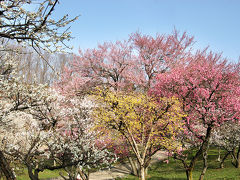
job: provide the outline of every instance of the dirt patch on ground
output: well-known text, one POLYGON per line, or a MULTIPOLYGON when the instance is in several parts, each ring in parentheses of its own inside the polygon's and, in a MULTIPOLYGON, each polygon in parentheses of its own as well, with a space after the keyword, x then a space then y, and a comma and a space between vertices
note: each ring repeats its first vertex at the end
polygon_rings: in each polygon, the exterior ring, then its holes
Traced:
MULTIPOLYGON (((92 180, 113 180, 120 177, 120 178, 125 176, 131 173, 129 164, 121 164, 113 167, 109 170, 105 170, 92 173, 90 175, 89 179, 92 180)), ((159 151, 153 156, 151 164, 156 162, 161 161, 167 158, 167 156, 164 151, 159 151)))
MULTIPOLYGON (((131 170, 130 172, 131 169, 129 165, 130 164, 119 164, 112 167, 112 168, 96 172, 90 174, 89 180, 114 180, 114 179, 123 177, 129 174, 130 174, 131 170)), ((152 159, 151 163, 155 163, 159 161, 161 161, 167 158, 167 156, 164 151, 158 151, 152 158, 152 159)), ((58 177, 60 178, 56 178, 50 180, 62 180, 62 178, 58 177)))

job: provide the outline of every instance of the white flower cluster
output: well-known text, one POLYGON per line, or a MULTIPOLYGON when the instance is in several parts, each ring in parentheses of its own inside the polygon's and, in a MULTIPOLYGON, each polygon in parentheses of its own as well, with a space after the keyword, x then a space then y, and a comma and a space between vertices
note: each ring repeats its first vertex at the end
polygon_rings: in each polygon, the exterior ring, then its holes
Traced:
POLYGON ((69 19, 68 15, 63 16, 61 19, 57 20, 51 19, 52 11, 53 13, 54 9, 59 0, 55 0, 54 2, 47 0, 34 1, 30 0, 25 1, 21 0, 20 1, 12 0, 5 0, 0 2, 0 37, 17 40, 19 42, 24 42, 27 44, 36 48, 41 48, 44 50, 51 52, 61 51, 68 48, 64 41, 66 40, 68 41, 72 38, 69 29, 62 29, 70 23, 76 20, 78 17, 72 18, 74 19, 69 19))
POLYGON ((0 151, 4 153, 5 158, 9 159, 13 163, 19 164, 19 162, 27 167, 30 174, 38 176, 38 172, 48 169, 71 167, 78 168, 82 171, 87 171, 92 168, 100 168, 108 166, 116 160, 115 155, 104 149, 103 145, 97 144, 97 132, 93 131, 93 123, 89 115, 92 111, 95 105, 88 97, 83 98, 63 96, 59 94, 56 90, 45 85, 34 82, 30 84, 23 81, 23 77, 17 75, 16 71, 18 64, 14 56, 6 52, 2 54, 0 61, 0 130, 0 151), (48 162, 54 162, 51 164, 48 162))
POLYGON ((45 85, 35 83, 31 84, 24 83, 20 77, 16 77, 15 70, 16 66, 16 62, 6 54, 5 59, 1 65, 0 84, 0 121, 1 125, 0 134, 0 151, 4 152, 6 156, 14 162, 17 161, 27 166, 30 172, 34 171, 39 172, 49 168, 58 168, 71 166, 78 167, 84 171, 93 168, 99 168, 108 166, 116 160, 115 155, 109 152, 101 146, 97 144, 97 131, 92 131, 93 123, 89 115, 94 107, 94 103, 88 98, 71 98, 60 95, 54 90, 45 85), (55 161, 50 167, 46 162, 55 161))
POLYGON ((223 124, 223 125, 219 127, 214 130, 213 135, 211 141, 213 144, 228 151, 232 151, 238 147, 239 147, 240 141, 240 126, 238 123, 230 122, 230 121, 223 124))

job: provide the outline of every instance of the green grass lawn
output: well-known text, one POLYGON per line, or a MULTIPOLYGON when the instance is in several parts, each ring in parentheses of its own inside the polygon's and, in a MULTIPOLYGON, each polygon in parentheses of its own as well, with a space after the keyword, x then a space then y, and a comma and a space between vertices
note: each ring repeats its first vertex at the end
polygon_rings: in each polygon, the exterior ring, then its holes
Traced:
MULTIPOLYGON (((210 180, 240 180, 240 169, 235 168, 231 163, 231 157, 229 156, 224 165, 226 167, 222 169, 219 168, 219 162, 217 161, 218 151, 215 149, 211 149, 208 154, 209 154, 208 159, 208 164, 209 164, 207 172, 205 176, 205 179, 210 180)), ((170 160, 169 164, 168 164, 161 162, 151 165, 148 172, 148 180, 185 180, 186 176, 185 171, 180 161, 174 160, 175 159, 170 159, 170 160)), ((43 172, 39 173, 40 180, 41 179, 46 179, 50 178, 59 177, 59 172, 64 170, 58 170, 52 171, 46 170, 43 172)), ((194 179, 198 179, 200 175, 202 167, 202 160, 199 160, 196 165, 193 173, 193 177, 194 179)), ((17 180, 29 180, 29 178, 26 169, 22 172, 23 173, 17 175, 17 180)), ((124 178, 120 178, 123 180, 135 180, 139 179, 133 176, 130 175, 124 178)), ((222 155, 223 158, 223 152, 221 155, 222 155)))
MULTIPOLYGON (((225 163, 225 168, 221 169, 219 167, 219 163, 217 160, 217 150, 213 149, 209 151, 209 160, 208 165, 209 163, 208 169, 205 176, 205 179, 210 180, 240 180, 240 169, 235 168, 231 163, 231 160, 229 156, 225 163)), ((170 159, 170 160, 169 164, 168 164, 161 162, 154 164, 149 168, 148 175, 148 180, 185 180, 186 176, 185 171, 180 161, 177 161, 173 159, 170 159)), ((200 175, 202 167, 202 162, 200 159, 197 163, 193 173, 193 179, 198 179, 200 175)), ((129 175, 125 178, 121 178, 121 179, 126 180, 137 180, 137 178, 129 175)))
MULTIPOLYGON (((59 172, 63 172, 61 173, 66 174, 63 170, 56 170, 52 171, 48 170, 43 171, 45 172, 40 172, 39 174, 39 178, 42 179, 46 179, 58 177, 60 176, 59 173, 59 172)), ((30 178, 29 177, 26 169, 24 169, 24 171, 20 174, 17 175, 17 180, 30 180, 30 178)))

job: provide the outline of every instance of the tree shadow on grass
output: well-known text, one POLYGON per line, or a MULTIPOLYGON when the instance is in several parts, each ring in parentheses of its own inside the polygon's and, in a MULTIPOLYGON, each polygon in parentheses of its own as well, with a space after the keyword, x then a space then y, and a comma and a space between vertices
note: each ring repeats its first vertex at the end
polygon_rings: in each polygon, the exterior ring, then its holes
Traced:
POLYGON ((148 179, 151 180, 186 180, 186 178, 171 178, 157 177, 152 177, 148 179))
POLYGON ((156 163, 152 166, 149 169, 149 175, 152 176, 148 179, 151 180, 184 180, 186 179, 185 174, 185 170, 178 161, 170 161, 169 165, 163 162, 160 162, 156 163), (168 176, 171 175, 170 177, 168 176))

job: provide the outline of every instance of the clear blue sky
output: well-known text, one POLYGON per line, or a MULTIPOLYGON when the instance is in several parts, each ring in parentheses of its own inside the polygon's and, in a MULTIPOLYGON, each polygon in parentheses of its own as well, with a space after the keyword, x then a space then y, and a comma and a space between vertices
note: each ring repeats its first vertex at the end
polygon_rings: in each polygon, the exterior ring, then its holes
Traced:
POLYGON ((165 34, 171 33, 174 27, 181 32, 187 31, 189 34, 194 36, 196 41, 195 48, 203 48, 208 46, 216 52, 221 52, 232 61, 236 61, 240 55, 240 0, 60 0, 60 4, 55 8, 54 16, 59 17, 64 14, 68 14, 72 17, 80 14, 81 15, 77 21, 71 24, 72 35, 76 38, 70 42, 74 47, 74 52, 76 52, 79 47, 86 49, 96 47, 98 43, 101 43, 107 41, 111 41, 127 39, 129 34, 133 32, 139 31, 144 34, 155 35, 156 33, 165 34))

